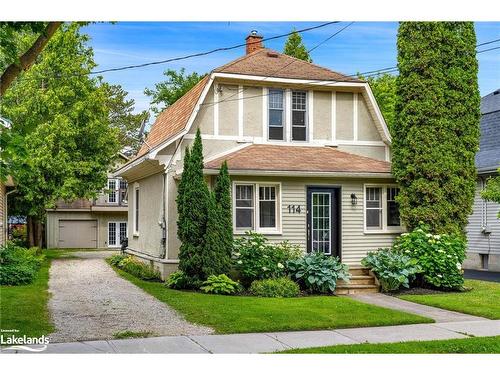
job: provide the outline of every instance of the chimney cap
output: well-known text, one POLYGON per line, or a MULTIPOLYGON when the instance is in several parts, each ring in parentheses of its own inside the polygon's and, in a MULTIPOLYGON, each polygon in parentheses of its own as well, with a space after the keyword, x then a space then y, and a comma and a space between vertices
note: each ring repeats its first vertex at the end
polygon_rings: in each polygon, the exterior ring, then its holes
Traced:
POLYGON ((250 33, 246 38, 246 39, 251 38, 258 38, 262 39, 264 37, 261 35, 259 35, 257 30, 253 29, 253 31, 252 29, 250 33))

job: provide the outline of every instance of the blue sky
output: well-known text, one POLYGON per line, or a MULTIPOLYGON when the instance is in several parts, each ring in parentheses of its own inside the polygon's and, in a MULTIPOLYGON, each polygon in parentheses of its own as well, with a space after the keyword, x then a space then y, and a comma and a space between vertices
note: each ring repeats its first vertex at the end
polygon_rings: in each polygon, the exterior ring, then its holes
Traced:
MULTIPOLYGON (((255 29, 265 37, 287 33, 293 28, 300 29, 316 25, 323 22, 120 22, 115 24, 105 23, 93 23, 83 29, 91 36, 91 44, 94 50, 98 69, 104 69, 166 59, 242 43, 251 30, 255 29)), ((312 62, 346 74, 375 70, 396 65, 396 50, 397 22, 357 22, 312 52, 312 62)), ((146 87, 152 88, 156 83, 164 79, 163 72, 166 68, 175 69, 185 68, 189 72, 205 73, 244 54, 244 47, 238 49, 166 64, 118 72, 111 72, 103 74, 108 82, 120 84, 136 102, 136 111, 149 108, 149 98, 142 93, 146 87)), ((478 54, 479 66, 479 85, 482 96, 500 87, 500 49, 478 54)), ((347 24, 343 22, 304 33, 302 37, 307 48, 313 47, 347 24)), ((477 22, 476 31, 478 43, 500 38, 500 22, 477 22)), ((282 51, 285 38, 265 42, 266 47, 282 51)), ((500 42, 480 48, 484 49, 499 46, 500 42)))

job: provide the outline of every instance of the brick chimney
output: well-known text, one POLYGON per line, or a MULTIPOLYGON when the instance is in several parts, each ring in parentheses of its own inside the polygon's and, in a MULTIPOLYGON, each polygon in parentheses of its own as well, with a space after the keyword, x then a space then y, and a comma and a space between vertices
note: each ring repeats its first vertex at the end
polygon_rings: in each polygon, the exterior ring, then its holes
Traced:
POLYGON ((246 37, 246 54, 249 54, 255 51, 263 48, 262 41, 263 37, 259 35, 258 35, 256 30, 252 30, 250 34, 246 37))

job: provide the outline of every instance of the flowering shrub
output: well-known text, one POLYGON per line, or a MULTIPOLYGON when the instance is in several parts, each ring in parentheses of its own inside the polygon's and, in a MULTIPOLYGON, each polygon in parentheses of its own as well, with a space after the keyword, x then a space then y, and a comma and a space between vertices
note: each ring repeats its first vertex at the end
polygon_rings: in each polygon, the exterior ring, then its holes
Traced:
POLYGON ((290 275, 309 291, 323 293, 335 291, 337 281, 339 278, 348 282, 349 276, 347 265, 341 263, 339 258, 325 255, 316 251, 315 253, 310 253, 301 258, 294 260, 290 260, 287 265, 290 275))
POLYGON ((299 295, 300 291, 299 285, 295 282, 291 280, 287 277, 280 277, 282 278, 272 279, 257 280, 253 281, 249 290, 253 295, 264 297, 295 297, 299 295))
POLYGON ((209 276, 207 280, 203 282, 200 288, 205 293, 230 295, 234 294, 240 290, 240 286, 239 283, 232 280, 224 274, 216 276, 215 275, 209 276))
POLYGON ((361 260, 361 264, 366 267, 368 267, 375 273, 381 284, 383 291, 393 291, 397 290, 402 286, 409 288, 410 282, 414 279, 416 274, 422 270, 420 266, 417 264, 417 260, 401 253, 386 248, 373 252, 369 252, 365 258, 361 260))
POLYGON ((281 277, 286 275, 286 263, 292 259, 297 259, 302 254, 298 247, 287 242, 283 242, 279 244, 271 244, 263 235, 252 232, 247 232, 245 237, 236 238, 234 242, 233 263, 235 268, 240 274, 243 280, 247 285, 256 280, 281 277))
POLYGON ((422 269, 422 280, 424 284, 434 287, 444 289, 462 289, 464 281, 461 266, 465 258, 466 248, 466 241, 459 236, 455 235, 446 235, 432 234, 427 226, 422 225, 409 233, 404 233, 395 241, 394 248, 397 251, 413 258, 422 269))

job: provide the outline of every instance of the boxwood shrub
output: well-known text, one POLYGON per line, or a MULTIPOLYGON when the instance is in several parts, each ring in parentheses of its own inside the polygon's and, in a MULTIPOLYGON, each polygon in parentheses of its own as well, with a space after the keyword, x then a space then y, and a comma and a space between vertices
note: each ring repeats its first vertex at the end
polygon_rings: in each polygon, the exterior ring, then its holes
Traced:
POLYGON ((287 277, 280 277, 282 278, 271 279, 257 280, 253 281, 249 289, 250 293, 256 296, 267 297, 294 297, 298 296, 300 292, 300 288, 298 284, 287 277))

